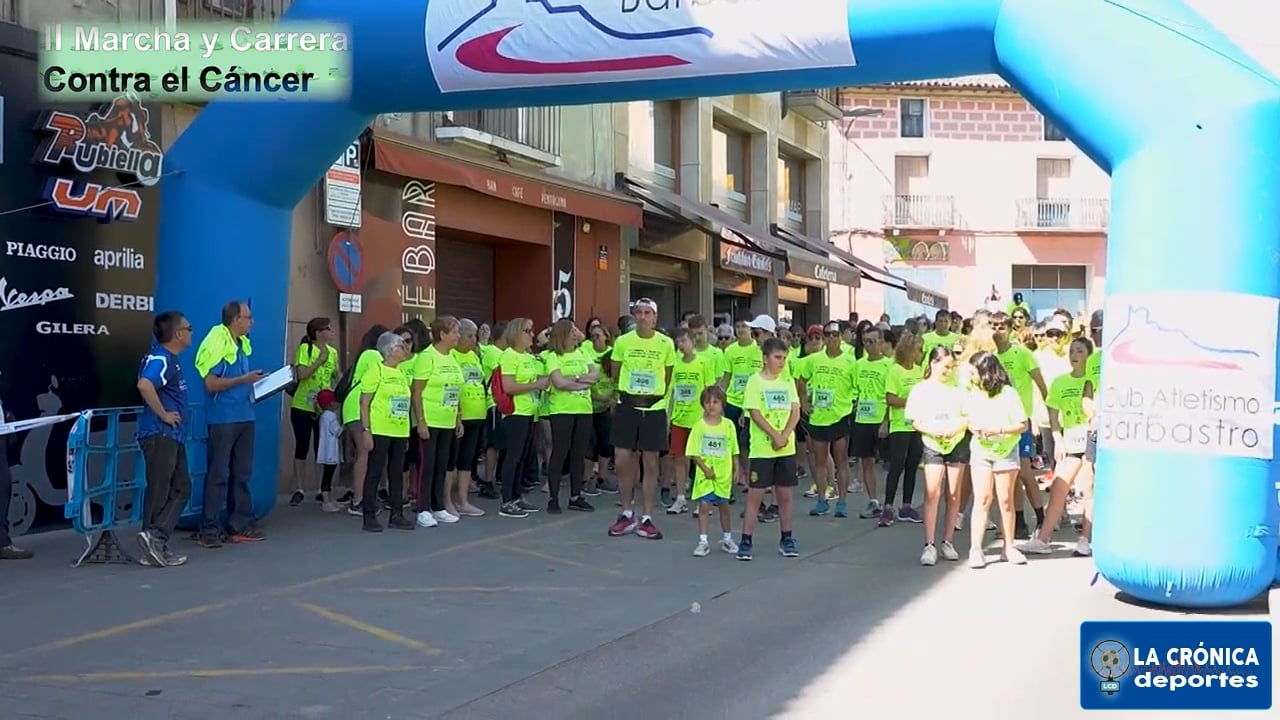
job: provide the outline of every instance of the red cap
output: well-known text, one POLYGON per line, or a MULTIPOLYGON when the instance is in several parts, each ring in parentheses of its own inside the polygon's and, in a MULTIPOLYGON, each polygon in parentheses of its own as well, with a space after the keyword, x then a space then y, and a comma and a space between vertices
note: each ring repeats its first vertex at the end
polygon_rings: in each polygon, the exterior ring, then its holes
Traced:
POLYGON ((331 390, 326 389, 319 392, 316 397, 317 406, 322 409, 333 403, 335 403, 337 399, 335 393, 331 390))
POLYGON ((815 324, 811 325, 807 328, 806 335, 809 337, 820 337, 823 335, 823 331, 822 326, 815 324))

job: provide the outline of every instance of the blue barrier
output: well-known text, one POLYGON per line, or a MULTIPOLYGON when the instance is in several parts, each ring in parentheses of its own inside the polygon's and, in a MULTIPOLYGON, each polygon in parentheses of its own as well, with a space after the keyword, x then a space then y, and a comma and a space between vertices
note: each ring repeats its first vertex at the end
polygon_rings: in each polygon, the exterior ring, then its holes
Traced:
MULTIPOLYGON (((73 565, 134 562, 119 540, 118 533, 122 528, 141 525, 146 486, 145 461, 135 434, 137 421, 144 409, 140 406, 90 410, 75 424, 67 439, 68 500, 63 515, 70 520, 75 531, 86 538, 86 550, 73 565)), ((207 463, 207 431, 201 405, 191 406, 188 416, 185 441, 193 490, 181 517, 182 526, 198 524, 202 506, 203 485, 207 463)))

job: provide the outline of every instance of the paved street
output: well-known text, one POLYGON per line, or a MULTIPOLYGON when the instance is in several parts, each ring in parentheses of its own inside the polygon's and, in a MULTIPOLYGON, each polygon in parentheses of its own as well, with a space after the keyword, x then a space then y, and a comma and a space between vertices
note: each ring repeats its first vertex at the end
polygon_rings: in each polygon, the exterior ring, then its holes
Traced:
MULTIPOLYGON (((373 536, 359 532, 357 518, 326 516, 310 505, 295 509, 282 506, 268 519, 269 542, 210 551, 177 543, 192 559, 186 567, 166 571, 120 566, 67 567, 80 551, 80 539, 65 532, 27 539, 39 558, 0 566, 0 714, 3 718, 162 720, 226 718, 477 718, 835 718, 882 703, 919 713, 1011 718, 1033 713, 1043 720, 1080 717, 1076 675, 1078 622, 1083 619, 1163 618, 1172 615, 1119 603, 1105 583, 1094 584, 1091 562, 1065 556, 1033 560, 1029 567, 994 565, 983 571, 917 565, 921 528, 909 524, 876 531, 870 521, 801 518, 796 529, 803 556, 789 561, 775 554, 776 525, 757 531, 757 561, 743 564, 721 554, 692 559, 695 524, 688 516, 661 520, 667 540, 607 539, 608 512, 512 520, 490 516, 449 527, 373 536)), ((1254 615, 1234 613, 1233 618, 1267 617, 1267 604, 1260 601, 1254 615)), ((611 512, 613 498, 604 495, 596 507, 611 512)))

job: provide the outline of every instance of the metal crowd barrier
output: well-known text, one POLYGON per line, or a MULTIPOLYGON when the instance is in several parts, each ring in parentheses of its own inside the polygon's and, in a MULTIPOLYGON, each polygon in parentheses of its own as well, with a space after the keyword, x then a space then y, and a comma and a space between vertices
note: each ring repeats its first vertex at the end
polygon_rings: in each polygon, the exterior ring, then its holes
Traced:
MULTIPOLYGON (((145 463, 136 435, 137 422, 144 408, 138 407, 94 409, 75 422, 67 441, 68 501, 64 508, 64 516, 71 521, 73 529, 86 539, 86 548, 73 567, 89 564, 122 564, 135 562, 134 554, 121 541, 120 534, 124 529, 141 525, 146 487, 145 463)), ((206 457, 207 432, 201 406, 192 406, 186 426, 186 446, 194 491, 182 515, 183 525, 199 518, 206 457)))

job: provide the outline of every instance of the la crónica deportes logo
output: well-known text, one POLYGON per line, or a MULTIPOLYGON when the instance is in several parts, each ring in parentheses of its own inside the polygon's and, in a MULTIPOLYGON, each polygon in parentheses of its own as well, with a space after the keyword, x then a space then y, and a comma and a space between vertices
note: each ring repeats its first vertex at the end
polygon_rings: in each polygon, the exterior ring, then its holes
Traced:
POLYGON ((1271 708, 1272 667, 1270 622, 1088 622, 1081 625, 1081 704, 1084 709, 1142 709, 1263 710, 1271 708))

